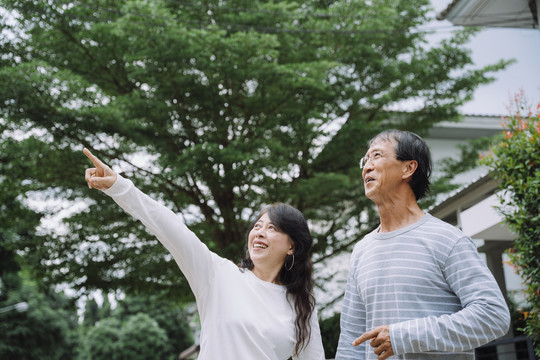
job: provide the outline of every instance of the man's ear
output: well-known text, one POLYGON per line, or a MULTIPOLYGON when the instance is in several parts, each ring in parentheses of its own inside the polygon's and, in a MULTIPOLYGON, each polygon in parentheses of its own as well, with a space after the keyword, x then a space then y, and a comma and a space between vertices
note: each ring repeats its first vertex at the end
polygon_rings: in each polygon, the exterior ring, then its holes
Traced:
POLYGON ((418 166, 418 162, 415 160, 408 160, 404 162, 402 170, 402 180, 409 181, 412 177, 418 166))

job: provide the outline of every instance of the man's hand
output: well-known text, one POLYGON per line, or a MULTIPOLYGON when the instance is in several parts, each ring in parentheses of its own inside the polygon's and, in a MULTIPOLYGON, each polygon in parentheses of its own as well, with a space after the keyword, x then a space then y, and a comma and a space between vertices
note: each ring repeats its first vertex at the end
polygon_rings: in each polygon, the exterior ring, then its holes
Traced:
POLYGON ((96 168, 90 168, 86 170, 85 175, 85 179, 88 184, 89 188, 94 188, 102 190, 110 188, 117 180, 117 175, 110 167, 103 163, 87 149, 84 148, 83 152, 92 162, 96 168))
POLYGON ((380 326, 370 331, 366 332, 359 337, 353 341, 352 345, 356 346, 370 339, 371 339, 370 346, 375 348, 374 352, 378 357, 379 360, 383 360, 389 357, 394 355, 393 350, 391 344, 389 330, 389 325, 383 325, 385 326, 380 326))

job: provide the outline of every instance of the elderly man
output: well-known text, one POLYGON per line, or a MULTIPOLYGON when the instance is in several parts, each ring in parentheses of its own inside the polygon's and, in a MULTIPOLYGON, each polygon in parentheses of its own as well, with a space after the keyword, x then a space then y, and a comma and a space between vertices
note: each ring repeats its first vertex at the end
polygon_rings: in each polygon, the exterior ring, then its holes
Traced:
POLYGON ((351 257, 350 268, 341 317, 341 332, 336 359, 386 359, 393 356, 400 359, 474 359, 474 349, 505 334, 509 327, 510 318, 508 308, 496 282, 479 255, 473 242, 458 229, 422 211, 416 202, 429 190, 431 167, 430 151, 423 139, 416 134, 395 130, 388 130, 377 135, 369 143, 368 153, 360 161, 366 196, 377 205, 381 224, 355 246, 351 257))

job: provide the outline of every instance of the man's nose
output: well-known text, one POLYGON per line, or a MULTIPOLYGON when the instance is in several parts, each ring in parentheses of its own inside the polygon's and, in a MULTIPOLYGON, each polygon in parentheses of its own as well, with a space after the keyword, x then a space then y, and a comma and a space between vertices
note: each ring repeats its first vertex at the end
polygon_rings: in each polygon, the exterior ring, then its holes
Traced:
POLYGON ((373 170, 373 161, 368 161, 365 165, 362 170, 362 174, 365 178, 365 175, 373 170))

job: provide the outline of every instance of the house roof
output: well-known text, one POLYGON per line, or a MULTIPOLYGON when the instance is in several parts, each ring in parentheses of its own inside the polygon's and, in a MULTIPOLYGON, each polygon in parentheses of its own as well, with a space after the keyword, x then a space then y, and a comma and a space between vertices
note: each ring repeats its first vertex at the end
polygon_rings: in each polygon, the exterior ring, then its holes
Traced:
POLYGON ((429 133, 429 138, 450 139, 457 139, 464 140, 490 136, 501 133, 504 129, 503 128, 504 116, 486 115, 471 115, 467 114, 462 117, 461 121, 445 121, 435 124, 429 133))
POLYGON ((445 10, 436 15, 438 20, 442 20, 447 19, 455 25, 472 26, 502 27, 521 28, 538 28, 538 0, 452 0, 445 10))
MULTIPOLYGON (((467 184, 450 193, 443 199, 431 206, 428 211, 434 216, 444 220, 446 219, 455 217, 458 213, 481 201, 494 193, 498 188, 499 182, 493 178, 491 174, 487 173, 467 184)), ((458 219, 451 221, 453 224, 458 219)))
POLYGON ((437 15, 437 19, 440 20, 445 20, 448 13, 455 5, 460 0, 453 0, 447 7, 447 8, 442 11, 437 15))

